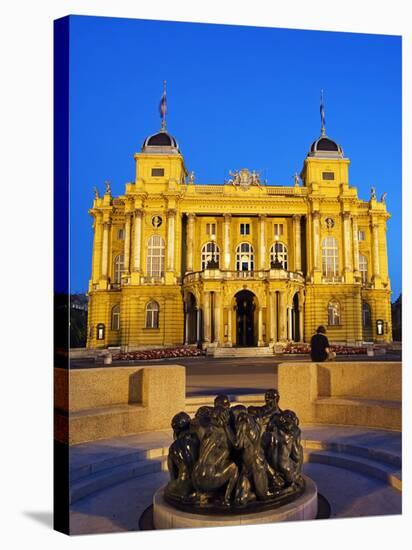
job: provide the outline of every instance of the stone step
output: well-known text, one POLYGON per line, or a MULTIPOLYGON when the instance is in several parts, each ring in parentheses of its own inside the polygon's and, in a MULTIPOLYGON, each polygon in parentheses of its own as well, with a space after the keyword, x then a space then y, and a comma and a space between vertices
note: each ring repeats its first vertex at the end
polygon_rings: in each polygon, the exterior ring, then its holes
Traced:
MULTIPOLYGON (((389 452, 352 445, 327 443, 321 441, 303 440, 302 444, 304 448, 304 462, 323 464, 358 472, 366 476, 381 480, 393 488, 402 491, 402 485, 400 463, 400 457, 389 452)), ((70 502, 72 503, 95 492, 130 479, 135 478, 162 471, 167 471, 167 459, 168 447, 162 447, 138 452, 134 452, 90 465, 92 473, 78 477, 79 471, 71 472, 70 502)))
POLYGON ((228 347, 226 348, 220 347, 212 349, 207 352, 216 357, 250 357, 273 356, 274 352, 273 347, 265 346, 263 347, 228 347))

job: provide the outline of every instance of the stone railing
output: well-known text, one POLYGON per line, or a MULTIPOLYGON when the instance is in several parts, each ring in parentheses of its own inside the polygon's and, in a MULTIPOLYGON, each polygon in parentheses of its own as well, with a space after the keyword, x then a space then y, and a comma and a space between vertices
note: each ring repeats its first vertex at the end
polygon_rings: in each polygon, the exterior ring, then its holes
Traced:
POLYGON ((142 276, 140 279, 141 284, 162 284, 166 281, 165 280, 164 276, 142 276))
POLYGON ((344 281, 344 276, 326 276, 322 277, 322 283, 343 283, 344 281))
POLYGON ((238 270, 234 271, 222 271, 219 269, 206 269, 204 271, 189 273, 183 277, 183 284, 190 284, 200 281, 213 280, 224 280, 228 281, 233 280, 288 280, 303 283, 305 278, 299 273, 280 269, 260 270, 242 271, 238 270))

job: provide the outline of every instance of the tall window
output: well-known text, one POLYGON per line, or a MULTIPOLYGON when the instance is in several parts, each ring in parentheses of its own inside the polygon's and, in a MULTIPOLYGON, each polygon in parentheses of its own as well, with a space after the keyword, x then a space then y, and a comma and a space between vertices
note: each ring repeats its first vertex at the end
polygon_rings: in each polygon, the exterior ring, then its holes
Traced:
POLYGON ((329 326, 333 326, 340 325, 341 315, 339 302, 335 300, 333 300, 329 302, 327 311, 328 315, 328 324, 329 326))
POLYGON ((111 329, 116 331, 120 329, 120 304, 116 304, 112 309, 111 316, 111 329))
POLYGON ((213 242, 208 242, 202 247, 201 254, 201 270, 206 269, 209 261, 213 260, 219 263, 220 253, 219 247, 213 242))
POLYGON ((362 302, 362 327, 367 328, 371 327, 372 323, 371 314, 371 309, 370 305, 366 302, 362 302))
POLYGON ((365 241, 365 230, 358 230, 358 240, 361 241, 365 241))
POLYGON ((159 328, 159 305, 156 301, 152 300, 147 304, 146 309, 146 319, 145 328, 159 328))
POLYGON ((359 255, 359 268, 361 275, 361 280, 363 284, 366 284, 367 280, 368 272, 368 264, 367 259, 364 255, 360 254, 359 255))
POLYGON ((152 235, 148 241, 147 264, 147 275, 154 277, 162 277, 164 273, 165 243, 162 237, 158 235, 152 235))
POLYGON ((240 226, 240 234, 243 235, 249 235, 250 233, 250 224, 248 223, 241 223, 240 226))
POLYGON ((273 244, 270 250, 270 260, 271 262, 275 262, 277 256, 278 261, 282 264, 284 270, 288 270, 288 253, 286 245, 280 242, 276 242, 278 243, 273 244))
POLYGON ((333 237, 325 237, 322 242, 322 269, 324 277, 336 277, 338 274, 339 265, 338 267, 338 247, 337 240, 333 237))
POLYGON ((253 271, 254 267, 254 253, 252 245, 248 243, 242 243, 237 247, 236 254, 236 271, 253 271))
POLYGON ((116 283, 120 283, 121 281, 121 276, 124 271, 124 256, 123 254, 119 254, 115 259, 114 264, 114 282, 116 283))

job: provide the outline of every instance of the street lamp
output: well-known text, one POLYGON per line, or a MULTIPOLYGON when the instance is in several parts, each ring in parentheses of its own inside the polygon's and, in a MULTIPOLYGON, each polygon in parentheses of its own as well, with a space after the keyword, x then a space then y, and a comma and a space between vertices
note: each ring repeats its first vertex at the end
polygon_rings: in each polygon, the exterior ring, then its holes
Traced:
POLYGON ((208 269, 218 269, 219 265, 218 261, 217 260, 217 246, 215 242, 216 241, 216 237, 213 233, 213 235, 211 235, 212 245, 211 249, 212 248, 211 252, 212 256, 210 260, 208 261, 207 266, 208 269))
POLYGON ((283 265, 282 264, 279 260, 278 255, 278 246, 279 236, 277 235, 275 235, 275 257, 274 261, 271 261, 271 269, 283 269, 283 265))

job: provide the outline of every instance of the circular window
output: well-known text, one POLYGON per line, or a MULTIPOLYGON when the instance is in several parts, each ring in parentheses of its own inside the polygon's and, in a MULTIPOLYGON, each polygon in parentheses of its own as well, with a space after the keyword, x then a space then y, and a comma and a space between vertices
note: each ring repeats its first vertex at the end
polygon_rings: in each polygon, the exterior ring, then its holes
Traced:
POLYGON ((157 215, 155 216, 153 216, 151 220, 152 226, 156 228, 160 227, 162 224, 162 217, 157 215))

